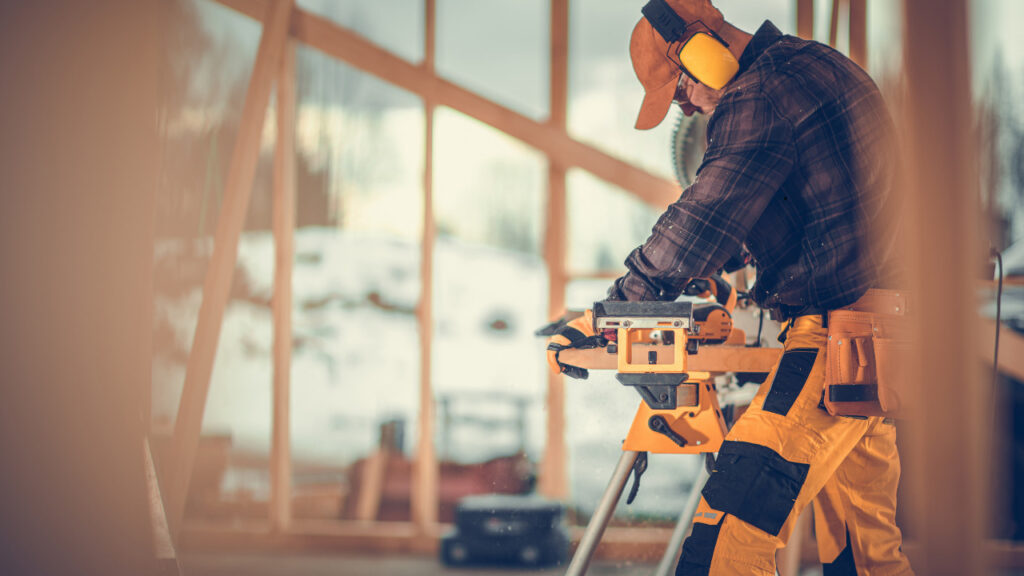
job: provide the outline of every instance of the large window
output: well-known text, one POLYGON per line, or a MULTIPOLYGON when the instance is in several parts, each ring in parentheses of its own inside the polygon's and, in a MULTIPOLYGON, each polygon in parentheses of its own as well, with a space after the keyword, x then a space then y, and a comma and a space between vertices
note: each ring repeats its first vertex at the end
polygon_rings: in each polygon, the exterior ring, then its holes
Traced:
MULTIPOLYGON (((240 113, 260 34, 259 24, 207 0, 183 0, 169 5, 171 28, 164 72, 167 79, 160 119, 164 142, 161 176, 155 210, 154 346, 151 419, 158 463, 165 468, 173 465, 166 460, 182 391, 217 221, 220 215, 224 184, 240 120, 240 113)), ((269 122, 262 138, 260 158, 238 256, 231 296, 226 308, 202 425, 202 432, 186 511, 192 517, 264 516, 269 490, 268 457, 270 443, 271 321, 270 304, 273 255, 270 230, 270 153, 275 143, 273 127, 269 122)))
POLYGON ((437 0, 437 69, 440 74, 486 97, 529 117, 543 119, 548 116, 549 56, 549 10, 547 0, 437 0))
POLYGON ((391 52, 412 62, 421 62, 424 57, 424 0, 297 0, 297 5, 352 30, 391 52))
POLYGON ((295 244, 291 402, 292 469, 295 515, 356 519, 407 520, 409 516, 409 460, 414 450, 419 410, 419 329, 415 312, 420 296, 420 253, 423 213, 424 112, 421 99, 311 49, 302 47, 297 50, 297 112, 296 116, 297 226, 295 244))
POLYGON ((542 341, 532 333, 546 321, 548 272, 540 255, 547 166, 543 156, 495 130, 444 107, 436 112, 435 136, 434 193, 438 236, 435 244, 432 377, 437 413, 437 453, 441 462, 440 513, 442 521, 450 521, 458 497, 480 492, 526 493, 532 489, 545 439, 544 415, 545 369, 542 341))

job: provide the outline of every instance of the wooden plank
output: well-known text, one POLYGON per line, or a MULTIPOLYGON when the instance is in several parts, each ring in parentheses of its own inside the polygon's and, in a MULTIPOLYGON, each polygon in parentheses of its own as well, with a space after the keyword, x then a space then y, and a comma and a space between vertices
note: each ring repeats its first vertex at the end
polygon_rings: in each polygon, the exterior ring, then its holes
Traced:
POLYGON ((797 33, 799 37, 806 39, 814 39, 814 0, 797 0, 797 33))
POLYGON ((167 519, 165 509, 149 441, 144 439, 143 446, 145 469, 145 475, 148 492, 154 554, 161 575, 169 576, 178 575, 181 571, 167 519))
POLYGON ((904 77, 907 83, 906 102, 898 116, 908 145, 904 172, 909 182, 899 188, 906 191, 906 209, 899 224, 907 228, 908 251, 906 261, 913 267, 910 287, 917 296, 919 353, 912 364, 921 390, 918 409, 908 420, 905 457, 906 500, 910 505, 910 528, 921 551, 915 571, 922 574, 949 575, 989 573, 982 539, 986 531, 990 486, 987 481, 991 426, 988 416, 990 394, 986 387, 970 385, 983 381, 977 360, 965 361, 964 352, 978 346, 977 315, 971 303, 977 300, 973 280, 977 250, 978 181, 972 161, 974 136, 971 115, 967 0, 905 0, 904 77), (950 466, 951 454, 957 465, 950 466))
MULTIPOLYGON (((433 301, 433 281, 434 251, 436 240, 436 225, 433 197, 433 143, 435 106, 430 99, 424 97, 425 130, 424 137, 423 207, 423 226, 421 246, 421 291, 417 313, 420 341, 420 349, 418 443, 415 457, 411 498, 411 516, 420 534, 431 531, 438 521, 439 499, 439 467, 434 438, 436 420, 432 381, 433 301)), ((436 40, 436 0, 426 0, 425 11, 425 39, 426 45, 424 67, 433 71, 436 40)))
MULTIPOLYGON (((554 158, 549 158, 544 256, 549 276, 548 317, 559 317, 565 309, 565 295, 568 279, 566 272, 567 244, 567 212, 566 167, 554 158)), ((565 437, 565 384, 563 376, 548 373, 546 401, 547 410, 545 448, 539 471, 539 492, 547 497, 561 500, 568 496, 568 453, 565 437)), ((550 22, 551 61, 550 72, 550 125, 564 132, 567 120, 569 16, 568 0, 552 0, 550 22)))
POLYGON ((275 242, 275 273, 272 309, 274 324, 273 349, 273 419, 272 428, 270 517, 275 530, 286 530, 291 518, 290 388, 292 341, 292 278, 294 255, 294 234, 296 213, 295 132, 296 102, 295 85, 295 46, 289 41, 282 59, 277 82, 276 116, 277 134, 274 163, 273 211, 272 220, 275 242))
POLYGON ((840 7, 840 3, 846 0, 832 0, 830 23, 829 44, 832 48, 837 48, 838 27, 840 7))
MULTIPOLYGON (((433 71, 423 66, 412 64, 376 46, 356 33, 301 9, 295 9, 291 29, 292 36, 309 46, 402 88, 421 95, 439 105, 449 107, 470 116, 530 145, 565 167, 580 167, 600 178, 625 190, 654 207, 663 208, 678 198, 681 190, 675 181, 657 176, 593 147, 570 138, 564 129, 560 129, 547 122, 538 122, 435 75, 433 71)), ((257 19, 263 18, 261 8, 270 0, 215 0, 241 13, 257 19)))
POLYGON ((246 216, 258 159, 261 136, 271 91, 277 76, 287 37, 289 18, 294 0, 276 0, 272 3, 264 3, 266 18, 244 104, 238 133, 226 181, 224 196, 216 232, 213 252, 206 274, 201 305, 175 426, 175 455, 170 492, 169 518, 172 529, 176 531, 184 512, 186 497, 200 434, 203 417, 221 326, 235 268, 239 240, 246 216))
POLYGON ((868 54, 867 33, 867 0, 849 0, 849 39, 850 57, 853 61, 866 70, 868 66, 867 58, 868 54))
POLYGON ((802 510, 795 523, 786 546, 776 552, 778 576, 798 576, 801 572, 802 551, 805 534, 810 527, 811 507, 807 506, 802 510))
POLYGON ((375 521, 379 512, 382 497, 389 451, 383 447, 378 449, 363 462, 360 478, 358 497, 356 505, 356 519, 360 521, 375 521))
MULTIPOLYGON (((719 373, 728 372, 769 372, 782 355, 782 348, 760 348, 726 345, 709 345, 700 347, 697 355, 688 355, 686 365, 688 370, 719 373)), ((613 370, 617 369, 617 356, 606 349, 599 349, 585 350, 565 350, 560 353, 560 359, 568 364, 589 369, 604 369, 613 370)), ((642 349, 648 345, 638 344, 634 346, 634 354, 643 354, 642 349)))

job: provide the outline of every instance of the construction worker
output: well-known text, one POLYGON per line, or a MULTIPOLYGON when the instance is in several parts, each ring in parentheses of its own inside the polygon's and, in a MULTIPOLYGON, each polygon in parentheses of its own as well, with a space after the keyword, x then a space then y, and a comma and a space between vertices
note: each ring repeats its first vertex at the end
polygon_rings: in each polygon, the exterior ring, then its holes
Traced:
MULTIPOLYGON (((768 20, 752 35, 730 25, 708 0, 650 0, 629 42, 633 67, 646 92, 635 127, 648 130, 661 122, 675 100, 685 114, 708 114, 707 150, 693 184, 661 216, 648 239, 626 257, 627 273, 615 281, 608 294, 610 300, 675 300, 689 280, 712 275, 745 246, 753 257, 759 274, 752 298, 783 323, 784 353, 743 415, 730 429, 696 511, 691 534, 684 543, 676 574, 775 574, 775 552, 785 545, 800 512, 813 500, 817 538, 824 574, 912 575, 894 518, 900 466, 892 423, 880 417, 856 418, 829 415, 821 405, 824 378, 827 312, 856 303, 870 289, 890 286, 892 231, 879 223, 892 208, 896 151, 893 125, 876 85, 862 69, 829 46, 783 34, 768 20)), ((549 341, 549 360, 553 369, 579 377, 581 368, 560 364, 557 353, 564 348, 593 345, 595 337, 589 314, 572 323, 549 341)))

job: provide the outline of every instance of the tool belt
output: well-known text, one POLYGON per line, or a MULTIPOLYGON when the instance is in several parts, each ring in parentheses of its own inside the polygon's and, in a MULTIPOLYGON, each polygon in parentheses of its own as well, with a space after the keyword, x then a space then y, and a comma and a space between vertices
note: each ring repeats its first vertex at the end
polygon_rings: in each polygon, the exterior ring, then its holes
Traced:
POLYGON ((823 403, 826 410, 832 415, 903 417, 917 397, 909 367, 913 359, 911 352, 913 343, 911 321, 912 305, 905 291, 872 289, 852 305, 828 312, 828 335, 823 403))

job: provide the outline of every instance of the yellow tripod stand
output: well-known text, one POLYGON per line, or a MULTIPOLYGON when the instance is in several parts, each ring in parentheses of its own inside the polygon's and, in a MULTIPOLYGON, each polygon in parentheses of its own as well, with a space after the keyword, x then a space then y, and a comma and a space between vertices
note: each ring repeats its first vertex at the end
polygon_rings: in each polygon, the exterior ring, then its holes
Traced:
MULTIPOLYGON (((713 374, 735 371, 750 372, 768 372, 780 356, 780 349, 744 347, 744 334, 729 325, 728 338, 720 345, 700 346, 702 326, 694 321, 694 308, 690 302, 598 302, 594 307, 596 329, 616 331, 616 343, 604 349, 562 351, 562 358, 566 363, 590 369, 614 368, 621 384, 634 387, 643 398, 624 443, 622 455, 568 567, 566 576, 582 576, 586 571, 632 471, 641 473, 646 466, 646 453, 696 454, 716 452, 724 439, 727 429, 713 380, 713 374)), ((671 569, 695 510, 708 473, 702 468, 681 514, 656 572, 657 576, 667 575, 671 569)))

